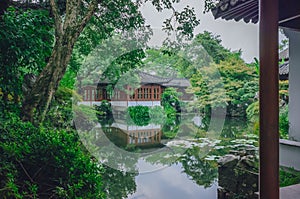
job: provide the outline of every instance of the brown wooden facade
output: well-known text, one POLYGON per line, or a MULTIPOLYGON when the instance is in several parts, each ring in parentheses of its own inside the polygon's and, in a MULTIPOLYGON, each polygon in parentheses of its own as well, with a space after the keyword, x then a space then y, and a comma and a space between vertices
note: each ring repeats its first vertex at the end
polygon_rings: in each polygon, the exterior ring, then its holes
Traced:
POLYGON ((99 101, 106 100, 111 101, 110 96, 106 88, 107 85, 103 85, 101 86, 97 86, 99 87, 93 86, 87 86, 83 87, 82 91, 83 101, 99 101))
POLYGON ((114 127, 110 127, 112 128, 106 128, 105 127, 104 132, 108 138, 112 140, 117 146, 122 146, 124 147, 130 144, 141 147, 146 146, 150 146, 148 147, 160 145, 161 143, 162 132, 161 129, 155 128, 146 129, 126 130, 114 127))
MULTIPOLYGON (((82 93, 83 97, 83 101, 101 101, 105 100, 109 101, 113 100, 114 101, 159 101, 161 100, 161 96, 165 88, 163 86, 155 84, 146 84, 148 85, 143 85, 139 88, 135 89, 133 89, 128 86, 123 90, 115 89, 112 97, 110 97, 110 95, 108 91, 107 90, 107 85, 89 86, 85 86, 83 89, 82 93)), ((181 95, 182 100, 191 100, 193 96, 192 94, 189 94, 185 92, 185 88, 177 88, 177 91, 183 93, 182 97, 181 95)))
POLYGON ((186 93, 185 89, 191 86, 188 79, 180 78, 169 78, 161 77, 140 71, 136 71, 140 79, 140 88, 133 88, 129 85, 126 85, 121 89, 114 88, 112 91, 114 93, 110 93, 107 88, 113 85, 108 81, 104 81, 94 85, 95 86, 85 86, 81 91, 83 97, 83 101, 90 102, 97 102, 105 100, 112 101, 118 101, 127 102, 131 101, 138 102, 138 101, 145 102, 161 102, 161 96, 165 89, 170 87, 178 89, 176 90, 182 93, 181 100, 185 101, 189 101, 193 99, 193 94, 186 93))
POLYGON ((115 89, 112 97, 110 97, 110 95, 108 91, 107 90, 107 85, 102 85, 97 87, 95 86, 85 86, 83 89, 83 100, 86 101, 100 101, 105 100, 112 101, 110 100, 119 101, 160 101, 161 99, 161 95, 163 91, 163 87, 159 85, 144 85, 139 88, 135 89, 130 88, 129 86, 124 90, 115 89))
POLYGON ((127 136, 127 144, 134 144, 137 146, 145 145, 158 144, 161 142, 161 138, 162 134, 161 130, 157 129, 150 129, 146 130, 138 130, 125 132, 127 136))

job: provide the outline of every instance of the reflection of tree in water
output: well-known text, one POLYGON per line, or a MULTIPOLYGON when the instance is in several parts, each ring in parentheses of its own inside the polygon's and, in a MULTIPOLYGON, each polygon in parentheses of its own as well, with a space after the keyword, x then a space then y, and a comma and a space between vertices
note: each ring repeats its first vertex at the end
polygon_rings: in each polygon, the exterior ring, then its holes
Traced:
POLYGON ((168 139, 176 137, 177 134, 179 129, 179 125, 181 121, 181 119, 179 115, 177 115, 174 117, 167 118, 165 122, 162 127, 162 131, 163 133, 162 138, 166 138, 168 139))
MULTIPOLYGON (((211 186, 215 181, 217 177, 218 170, 216 161, 208 160, 204 160, 206 152, 203 152, 203 149, 197 146, 191 147, 193 148, 183 149, 186 151, 181 155, 179 156, 180 153, 176 153, 176 147, 173 152, 169 151, 164 151, 166 152, 153 155, 147 157, 146 161, 155 164, 171 165, 175 163, 181 163, 183 168, 183 172, 187 174, 195 183, 206 188, 211 186)), ((178 151, 182 152, 182 150, 178 151)))
POLYGON ((131 173, 118 170, 112 168, 104 165, 104 171, 102 175, 103 181, 103 188, 106 193, 106 198, 117 199, 125 198, 129 195, 132 194, 136 191, 136 187, 135 178, 137 174, 138 173, 131 173))
POLYGON ((111 126, 114 121, 113 113, 112 110, 111 103, 105 100, 103 100, 99 106, 95 105, 94 105, 96 112, 97 110, 96 115, 98 120, 102 127, 103 126, 111 126))
POLYGON ((227 117, 226 119, 222 130, 221 137, 226 138, 236 138, 240 136, 241 136, 241 134, 245 132, 245 129, 247 129, 247 123, 245 119, 239 118, 233 118, 227 117))
MULTIPOLYGON (((225 138, 236 138, 240 136, 241 136, 241 134, 245 132, 245 129, 247 129, 247 121, 244 119, 239 117, 235 118, 231 117, 226 117, 222 130, 220 137, 225 138)), ((209 116, 204 116, 201 121, 202 127, 201 129, 205 131, 205 132, 208 131, 209 127, 212 127, 210 123, 212 118, 209 116)), ((218 120, 218 118, 214 118, 214 120, 218 120)), ((222 119, 221 117, 220 119, 222 119)))
POLYGON ((112 117, 103 117, 105 118, 101 118, 99 119, 98 117, 98 120, 102 127, 109 127, 113 124, 114 120, 114 118, 112 117))
POLYGON ((217 178, 218 169, 217 168, 217 164, 215 161, 211 161, 205 160, 203 156, 201 154, 201 149, 198 147, 192 147, 194 148, 187 149, 187 150, 180 160, 182 164, 184 171, 193 181, 199 185, 203 185, 205 188, 210 187, 217 178))

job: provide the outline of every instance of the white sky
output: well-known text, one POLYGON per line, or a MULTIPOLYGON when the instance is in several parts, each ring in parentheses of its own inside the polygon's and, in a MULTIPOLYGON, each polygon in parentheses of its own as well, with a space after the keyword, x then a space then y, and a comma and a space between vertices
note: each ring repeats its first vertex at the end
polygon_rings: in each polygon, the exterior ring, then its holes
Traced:
MULTIPOLYGON (((204 0, 183 0, 177 8, 182 8, 186 5, 189 5, 190 7, 194 7, 200 21, 200 25, 196 28, 195 34, 200 33, 206 30, 220 36, 223 45, 227 48, 234 50, 242 49, 242 57, 246 62, 250 62, 254 61, 254 57, 258 57, 258 24, 254 24, 250 23, 247 24, 242 21, 238 22, 232 21, 227 21, 220 19, 215 20, 211 12, 203 14, 204 6, 204 0)), ((146 19, 146 23, 151 25, 152 29, 153 27, 154 35, 151 43, 158 46, 163 39, 165 34, 161 30, 164 19, 170 16, 170 12, 165 11, 162 13, 158 13, 150 2, 142 7, 141 11, 146 19)))

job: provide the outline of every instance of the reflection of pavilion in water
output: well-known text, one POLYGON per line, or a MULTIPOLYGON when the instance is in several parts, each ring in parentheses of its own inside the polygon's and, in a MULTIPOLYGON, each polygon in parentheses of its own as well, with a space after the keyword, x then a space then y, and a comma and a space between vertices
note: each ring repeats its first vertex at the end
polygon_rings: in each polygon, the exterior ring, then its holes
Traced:
POLYGON ((109 139, 115 144, 120 147, 124 147, 130 144, 132 144, 138 147, 153 147, 162 145, 161 142, 162 131, 161 130, 161 125, 149 124, 145 126, 128 125, 118 121, 117 121, 111 125, 111 127, 106 128, 105 127, 104 132, 109 139))

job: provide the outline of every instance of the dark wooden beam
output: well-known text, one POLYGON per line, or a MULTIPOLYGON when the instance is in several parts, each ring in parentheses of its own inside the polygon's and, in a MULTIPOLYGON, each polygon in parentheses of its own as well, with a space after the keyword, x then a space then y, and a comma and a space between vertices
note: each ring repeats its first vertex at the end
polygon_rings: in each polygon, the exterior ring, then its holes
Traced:
POLYGON ((260 98, 259 96, 260 104, 260 170, 259 191, 260 199, 279 199, 279 143, 278 120, 279 115, 278 82, 278 20, 279 0, 260 0, 260 20, 259 31, 260 29, 259 38, 260 45, 259 47, 260 51, 259 55, 260 59, 260 98))
POLYGON ((279 26, 282 27, 287 28, 298 31, 300 30, 300 13, 299 15, 285 20, 280 21, 279 26))
POLYGON ((282 21, 291 18, 300 14, 300 4, 299 0, 279 0, 279 21, 282 21))

